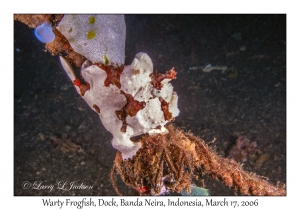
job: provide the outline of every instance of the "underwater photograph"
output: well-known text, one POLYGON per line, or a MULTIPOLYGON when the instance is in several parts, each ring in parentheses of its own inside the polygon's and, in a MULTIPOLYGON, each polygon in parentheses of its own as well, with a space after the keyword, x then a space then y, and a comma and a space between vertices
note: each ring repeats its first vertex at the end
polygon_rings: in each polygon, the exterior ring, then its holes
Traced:
POLYGON ((160 196, 245 196, 286 196, 286 94, 286 14, 117 14, 113 15, 95 14, 43 14, 14 14, 14 196, 160 196))

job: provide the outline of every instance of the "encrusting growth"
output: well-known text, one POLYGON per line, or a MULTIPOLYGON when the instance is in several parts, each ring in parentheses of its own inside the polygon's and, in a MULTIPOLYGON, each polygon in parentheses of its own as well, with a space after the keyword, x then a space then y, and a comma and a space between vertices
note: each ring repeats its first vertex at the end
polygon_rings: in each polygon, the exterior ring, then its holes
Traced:
MULTIPOLYGON (((70 63, 74 63, 77 67, 81 67, 81 66, 86 59, 83 55, 76 53, 68 41, 56 27, 52 27, 53 31, 55 35, 55 39, 51 43, 47 43, 46 46, 46 50, 50 52, 53 55, 57 55, 63 53, 67 55, 66 57, 70 63)), ((44 21, 48 21, 54 25, 54 26, 62 19, 63 15, 59 14, 53 15, 48 14, 46 15, 40 15, 36 14, 36 15, 18 14, 14 15, 14 20, 17 20, 27 25, 31 28, 35 28, 39 25, 43 23, 44 21)))
POLYGON ((209 148, 204 141, 196 137, 190 133, 185 133, 172 125, 166 126, 170 133, 163 135, 159 134, 152 136, 145 136, 140 139, 142 146, 135 156, 131 159, 127 160, 122 160, 119 152, 117 152, 111 174, 111 179, 116 192, 121 195, 115 183, 115 172, 117 172, 125 183, 136 190, 142 195, 160 195, 169 192, 180 192, 183 190, 188 191, 194 177, 197 179, 198 172, 209 175, 213 178, 223 182, 228 187, 245 195, 254 195, 258 196, 265 195, 279 196, 286 195, 285 186, 283 184, 276 186, 272 185, 264 178, 259 176, 254 173, 248 172, 243 170, 242 165, 231 159, 222 158, 209 148))

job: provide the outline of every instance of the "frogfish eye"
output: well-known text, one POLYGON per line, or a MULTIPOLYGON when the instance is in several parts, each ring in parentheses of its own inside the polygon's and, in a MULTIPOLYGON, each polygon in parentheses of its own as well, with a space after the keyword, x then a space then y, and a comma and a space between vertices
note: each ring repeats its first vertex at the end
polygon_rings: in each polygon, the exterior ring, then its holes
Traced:
POLYGON ((44 23, 38 26, 35 30, 35 35, 39 41, 43 42, 44 43, 48 43, 53 41, 55 37, 55 35, 52 30, 51 24, 48 22, 44 22, 44 23))

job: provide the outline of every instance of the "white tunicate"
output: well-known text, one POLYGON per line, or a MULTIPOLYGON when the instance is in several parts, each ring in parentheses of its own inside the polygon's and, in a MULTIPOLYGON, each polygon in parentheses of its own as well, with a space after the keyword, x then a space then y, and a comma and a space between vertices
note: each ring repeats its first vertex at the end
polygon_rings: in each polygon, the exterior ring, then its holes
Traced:
POLYGON ((55 37, 55 35, 52 30, 51 24, 50 23, 46 21, 47 22, 45 22, 37 27, 36 26, 35 33, 35 34, 39 41, 43 42, 44 43, 49 43, 53 41, 55 37))
POLYGON ((86 58, 94 63, 106 63, 105 56, 107 57, 109 61, 115 64, 119 65, 124 64, 125 56, 125 47, 126 27, 124 17, 124 15, 94 15, 91 14, 87 15, 64 15, 64 16, 58 26, 58 30, 65 36, 74 50, 78 53, 86 57, 86 58))

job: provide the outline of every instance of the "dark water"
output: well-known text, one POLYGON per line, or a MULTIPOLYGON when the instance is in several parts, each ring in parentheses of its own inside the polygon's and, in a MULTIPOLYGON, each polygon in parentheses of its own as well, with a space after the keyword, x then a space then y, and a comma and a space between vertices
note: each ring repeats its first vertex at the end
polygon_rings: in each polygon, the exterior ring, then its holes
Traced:
MULTIPOLYGON (((180 116, 175 119, 175 124, 209 142, 216 138, 213 146, 221 156, 226 157, 238 136, 243 135, 256 142, 259 152, 255 158, 248 158, 244 165, 245 169, 267 177, 273 183, 286 181, 286 15, 126 15, 127 36, 126 41, 126 64, 130 64, 137 52, 145 52, 151 57, 156 71, 164 72, 175 66, 177 78, 172 84, 179 97, 180 116), (227 70, 223 72, 218 70, 206 73, 200 68, 209 65, 216 66, 227 66, 227 70), (257 158, 262 155, 266 157, 261 164, 257 158)), ((116 195, 109 179, 109 175, 116 151, 110 144, 111 134, 106 131, 97 116, 78 95, 61 66, 58 58, 44 52, 44 44, 40 43, 34 36, 33 30, 19 22, 15 22, 14 33, 14 195, 116 195), (23 189, 24 181, 48 186, 66 182, 66 186, 75 181, 94 188, 85 190, 37 189, 23 189), (62 151, 55 143, 54 138, 69 140, 83 149, 84 153, 62 151)), ((211 195, 234 195, 233 191, 204 175, 206 188, 210 189, 211 195)), ((125 186, 119 178, 118 185, 123 195, 138 195, 135 191, 125 186)))

